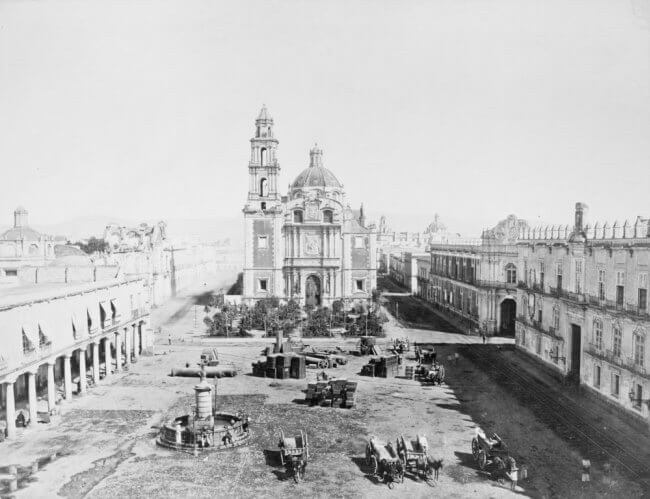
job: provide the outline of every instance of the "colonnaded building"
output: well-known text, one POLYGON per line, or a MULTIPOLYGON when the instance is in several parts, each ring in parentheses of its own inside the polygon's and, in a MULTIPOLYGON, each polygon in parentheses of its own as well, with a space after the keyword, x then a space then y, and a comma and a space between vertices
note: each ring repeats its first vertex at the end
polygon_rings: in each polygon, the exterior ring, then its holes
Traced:
POLYGON ((284 300, 293 299, 303 304, 326 305, 340 299, 349 304, 368 300, 376 284, 376 231, 374 226, 366 226, 363 208, 357 213, 346 204, 343 186, 332 172, 323 166, 322 150, 315 146, 310 152, 310 164, 293 181, 286 196, 281 196, 278 187, 280 167, 276 155, 278 143, 273 130, 273 120, 264 106, 256 121, 255 135, 251 140, 251 155, 249 165, 249 185, 247 201, 243 210, 245 222, 245 244, 243 290, 243 300, 249 303, 258 299, 274 296, 284 300))

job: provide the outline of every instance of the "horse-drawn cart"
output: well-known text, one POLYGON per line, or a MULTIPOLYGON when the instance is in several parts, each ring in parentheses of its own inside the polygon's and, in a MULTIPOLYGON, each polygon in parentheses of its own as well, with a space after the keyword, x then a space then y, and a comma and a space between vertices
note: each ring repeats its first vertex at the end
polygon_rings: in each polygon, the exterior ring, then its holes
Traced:
POLYGON ((445 369, 442 364, 434 363, 432 366, 420 365, 416 373, 419 377, 422 382, 436 384, 440 384, 444 381, 445 377, 445 369))
POLYGON ((372 435, 366 447, 366 463, 374 470, 372 474, 388 485, 391 489, 397 481, 403 482, 404 478, 404 467, 403 462, 395 449, 390 442, 386 443, 378 440, 372 435))
POLYGON ((291 472, 296 483, 300 482, 304 478, 306 466, 309 458, 308 439, 306 433, 301 430, 300 435, 292 438, 286 438, 283 431, 280 429, 280 438, 279 443, 281 463, 291 472))
POLYGON ((477 462, 480 469, 485 470, 490 464, 492 469, 491 475, 500 481, 507 479, 511 480, 513 485, 517 482, 519 469, 517 467, 516 461, 509 453, 508 447, 495 432, 488 438, 483 431, 479 429, 472 441, 472 455, 477 462))
POLYGON ((428 464, 428 442, 424 436, 416 435, 416 440, 406 440, 401 434, 397 441, 397 451, 399 456, 402 461, 405 470, 415 474, 417 477, 421 476, 428 480, 431 475, 428 464))

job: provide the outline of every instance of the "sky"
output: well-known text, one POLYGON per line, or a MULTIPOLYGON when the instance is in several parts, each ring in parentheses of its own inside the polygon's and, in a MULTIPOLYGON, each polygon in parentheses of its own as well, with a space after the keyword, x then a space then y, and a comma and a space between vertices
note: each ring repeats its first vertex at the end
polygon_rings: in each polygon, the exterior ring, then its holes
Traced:
POLYGON ((27 206, 32 224, 53 224, 81 216, 109 216, 131 220, 241 217, 248 186, 248 162, 255 118, 264 103, 274 119, 283 187, 308 166, 309 149, 316 141, 324 151, 324 163, 343 183, 352 207, 362 203, 373 216, 395 213, 403 229, 414 230, 438 213, 451 229, 472 237, 511 213, 532 222, 571 223, 575 201, 590 205, 588 221, 650 217, 650 0, 379 0, 226 2, 207 0, 0 0, 0 224, 10 224, 15 206, 27 206))

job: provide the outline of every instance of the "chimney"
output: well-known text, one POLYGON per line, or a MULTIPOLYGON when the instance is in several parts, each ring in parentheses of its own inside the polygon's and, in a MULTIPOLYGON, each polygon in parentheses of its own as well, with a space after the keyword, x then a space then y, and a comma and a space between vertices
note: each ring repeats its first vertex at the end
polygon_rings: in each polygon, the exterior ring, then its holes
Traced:
POLYGON ((588 210, 588 206, 585 203, 579 202, 575 204, 575 215, 574 232, 581 232, 584 230, 584 226, 586 221, 586 215, 588 210))

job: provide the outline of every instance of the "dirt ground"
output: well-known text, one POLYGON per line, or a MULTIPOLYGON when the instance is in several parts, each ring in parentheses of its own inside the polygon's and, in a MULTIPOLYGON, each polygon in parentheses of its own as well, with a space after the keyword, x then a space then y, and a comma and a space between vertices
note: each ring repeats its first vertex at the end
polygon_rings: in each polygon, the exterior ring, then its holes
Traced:
MULTIPOLYGON (((455 343, 468 343, 475 339, 460 335, 403 328, 392 320, 387 326, 389 337, 405 337, 442 343, 438 350, 447 368, 447 383, 433 387, 402 378, 376 379, 357 376, 367 358, 350 357, 348 365, 327 371, 332 375, 359 381, 356 409, 310 407, 303 403, 306 383, 315 380, 317 370, 308 370, 308 380, 276 380, 252 377, 250 371, 267 340, 257 338, 230 340, 203 339, 194 324, 194 309, 188 300, 178 299, 155 311, 153 321, 161 330, 155 356, 142 358, 129 370, 63 406, 63 414, 52 423, 23 433, 16 442, 0 444, 0 474, 8 464, 17 464, 22 477, 16 497, 204 497, 486 497, 641 497, 640 489, 615 473, 607 477, 595 469, 590 483, 580 482, 579 455, 500 387, 490 385, 488 378, 463 358, 456 367, 445 358, 456 351, 455 343), (156 426, 166 418, 188 413, 197 379, 169 377, 170 368, 196 362, 204 345, 216 345, 223 362, 232 362, 242 371, 237 377, 218 380, 218 406, 224 410, 244 410, 253 416, 253 438, 249 446, 194 457, 155 446, 156 426), (369 475, 365 462, 365 445, 371 435, 393 442, 401 434, 408 438, 420 433, 428 438, 431 454, 445 461, 439 481, 432 487, 410 475, 392 490, 369 475), (471 457, 470 443, 477 425, 499 433, 510 445, 518 462, 529 466, 529 478, 511 492, 509 483, 502 484, 479 470, 471 457), (277 441, 280 428, 289 435, 303 428, 309 436, 311 457, 304 482, 296 485, 277 461, 277 441), (33 475, 28 467, 36 458, 41 460, 40 470, 33 475)), ((351 347, 355 341, 338 342, 351 347)), ((320 340, 332 344, 337 340, 320 340)))

